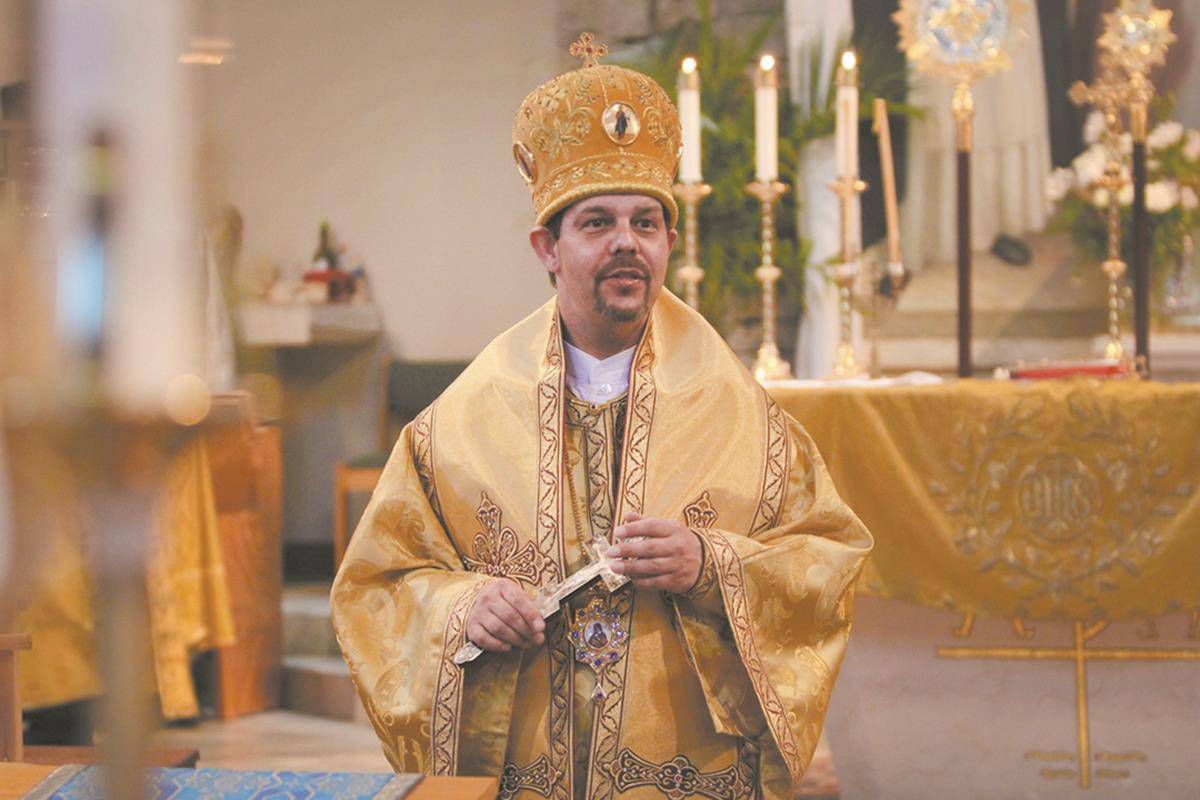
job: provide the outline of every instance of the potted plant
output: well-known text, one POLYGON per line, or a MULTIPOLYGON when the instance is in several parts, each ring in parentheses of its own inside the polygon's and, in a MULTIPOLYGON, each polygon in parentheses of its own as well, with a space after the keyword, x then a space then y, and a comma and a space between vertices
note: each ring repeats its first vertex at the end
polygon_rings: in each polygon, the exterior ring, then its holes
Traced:
MULTIPOLYGON (((1169 119, 1172 103, 1168 96, 1154 108, 1154 118, 1161 120, 1147 135, 1147 175, 1146 200, 1149 224, 1152 299, 1151 313, 1157 327, 1169 326, 1175 311, 1200 311, 1189 307, 1200 302, 1192 295, 1200 285, 1192 245, 1200 220, 1200 130, 1186 130, 1181 123, 1169 119)), ((1106 208, 1114 199, 1100 183, 1109 158, 1108 149, 1101 140, 1105 124, 1102 112, 1093 110, 1084 125, 1085 150, 1067 167, 1056 168, 1046 179, 1046 198, 1057 206, 1049 227, 1054 230, 1068 233, 1086 262, 1098 264, 1107 256, 1106 208)), ((1122 260, 1131 263, 1133 185, 1128 179, 1114 200, 1120 205, 1122 260)), ((1123 176, 1130 176, 1131 135, 1126 131, 1116 139, 1116 149, 1123 176)))

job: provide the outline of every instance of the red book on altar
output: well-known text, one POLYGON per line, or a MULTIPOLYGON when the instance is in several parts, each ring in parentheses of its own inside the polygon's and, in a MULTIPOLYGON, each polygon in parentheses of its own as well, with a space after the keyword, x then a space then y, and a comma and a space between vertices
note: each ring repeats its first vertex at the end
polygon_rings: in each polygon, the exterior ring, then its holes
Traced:
POLYGON ((1126 377, 1134 373, 1130 362, 1116 359, 1092 359, 1067 361, 1043 362, 1036 364, 1020 364, 1006 369, 1010 378, 1028 380, 1058 379, 1073 377, 1114 378, 1126 377))

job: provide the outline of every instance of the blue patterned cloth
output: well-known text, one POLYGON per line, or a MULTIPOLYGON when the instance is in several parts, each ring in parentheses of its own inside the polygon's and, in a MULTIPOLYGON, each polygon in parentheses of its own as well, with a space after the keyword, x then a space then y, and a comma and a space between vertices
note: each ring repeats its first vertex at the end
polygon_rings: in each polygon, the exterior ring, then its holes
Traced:
MULTIPOLYGON (((148 797, 158 800, 196 800, 212 798, 235 800, 352 800, 359 798, 378 798, 382 800, 398 800, 409 792, 422 776, 337 772, 242 771, 218 769, 153 769, 147 771, 148 797)), ((64 766, 55 771, 25 797, 37 800, 98 800, 103 797, 104 773, 100 766, 64 766)))

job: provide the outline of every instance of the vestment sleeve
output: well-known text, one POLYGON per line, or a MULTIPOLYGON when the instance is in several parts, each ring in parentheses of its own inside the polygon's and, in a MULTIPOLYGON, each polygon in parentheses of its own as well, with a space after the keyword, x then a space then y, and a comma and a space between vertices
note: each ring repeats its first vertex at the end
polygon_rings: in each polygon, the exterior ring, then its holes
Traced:
POLYGON ((510 658, 494 658, 488 671, 457 667, 451 659, 465 641, 466 620, 476 596, 490 578, 464 569, 462 561, 435 508, 436 497, 422 481, 414 452, 412 423, 402 433, 354 535, 334 583, 331 598, 332 618, 337 638, 369 718, 382 743, 386 757, 397 771, 456 774, 460 743, 467 740, 498 751, 489 760, 502 761, 518 661, 510 658), (468 693, 489 692, 492 702, 463 713, 464 685, 470 683, 468 693))
MULTIPOLYGON (((776 781, 797 786, 817 744, 832 687, 845 652, 851 622, 853 586, 874 543, 867 529, 837 494, 824 463, 810 437, 797 422, 787 415, 786 494, 774 523, 748 535, 717 529, 698 529, 715 574, 711 588, 700 586, 702 596, 674 598, 683 638, 703 688, 713 723, 719 732, 760 740, 766 767, 774 761, 776 781)), ((792 795, 784 784, 767 793, 792 795)), ((769 783, 772 770, 766 769, 762 777, 769 783)))

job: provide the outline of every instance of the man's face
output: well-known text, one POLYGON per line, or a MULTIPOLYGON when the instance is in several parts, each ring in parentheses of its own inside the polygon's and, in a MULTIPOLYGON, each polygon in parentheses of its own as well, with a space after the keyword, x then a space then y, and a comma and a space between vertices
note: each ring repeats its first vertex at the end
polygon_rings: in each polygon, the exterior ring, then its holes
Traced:
POLYGON ((549 240, 552 258, 543 258, 548 270, 555 276, 560 308, 568 324, 580 319, 601 330, 622 327, 643 322, 658 296, 664 282, 668 259, 677 234, 668 225, 662 204, 651 196, 629 195, 603 195, 586 198, 569 207, 564 215, 558 241, 549 240))

